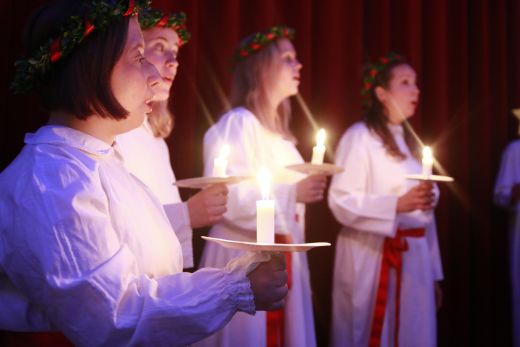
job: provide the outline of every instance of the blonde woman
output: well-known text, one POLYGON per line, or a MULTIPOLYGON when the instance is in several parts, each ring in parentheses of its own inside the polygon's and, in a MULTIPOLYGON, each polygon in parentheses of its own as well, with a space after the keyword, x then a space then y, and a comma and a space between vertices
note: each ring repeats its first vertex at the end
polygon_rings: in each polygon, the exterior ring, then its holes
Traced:
POLYGON ((210 225, 221 219, 222 215, 226 210, 227 194, 227 189, 225 185, 214 185, 197 193, 185 202, 182 202, 177 187, 173 185, 176 179, 170 161, 169 149, 165 140, 171 133, 173 128, 173 117, 168 108, 171 87, 176 76, 178 65, 177 55, 180 47, 186 43, 190 36, 186 28, 186 17, 184 13, 166 14, 157 9, 152 9, 140 15, 139 20, 145 42, 145 56, 157 69, 161 75, 160 84, 151 106, 153 111, 147 115, 143 124, 130 132, 118 136, 117 141, 123 155, 126 168, 149 187, 160 200, 171 223, 181 243, 183 254, 184 268, 193 268, 192 229, 210 225))
MULTIPOLYGON (((233 108, 222 116, 218 122, 207 131, 204 140, 205 175, 211 175, 214 161, 224 143, 230 147, 228 175, 256 175, 261 166, 267 167, 272 175, 272 194, 276 207, 275 227, 277 242, 305 242, 305 204, 322 200, 325 184, 325 176, 305 176, 286 169, 286 165, 304 162, 295 145, 296 141, 289 128, 291 112, 289 98, 297 93, 300 80, 301 63, 297 59, 295 50, 291 42, 293 31, 286 27, 278 26, 245 38, 237 50, 231 97, 233 108)), ((289 267, 291 282, 286 309, 282 312, 251 316, 239 315, 230 321, 228 326, 202 342, 199 346, 316 346, 308 266, 305 253, 293 253, 289 267)), ((209 232, 211 236, 235 240, 256 241, 256 217, 255 202, 260 199, 260 193, 255 183, 244 182, 230 187, 228 198, 228 209, 222 221, 214 225, 209 232)), ((204 250, 201 266, 221 267, 230 259, 242 253, 207 243, 204 250)))

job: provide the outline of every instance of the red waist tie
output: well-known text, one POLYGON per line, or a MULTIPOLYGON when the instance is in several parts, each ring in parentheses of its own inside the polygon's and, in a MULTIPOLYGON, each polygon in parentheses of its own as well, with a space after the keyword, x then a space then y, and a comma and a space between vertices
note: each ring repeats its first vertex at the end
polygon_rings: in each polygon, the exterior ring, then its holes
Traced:
MULTIPOLYGON (((273 311, 267 311, 266 314, 267 342, 267 347, 279 347, 284 346, 284 309, 273 311)), ((292 276, 292 261, 290 252, 283 252, 285 256, 286 260, 286 265, 288 276, 288 285, 289 289, 291 288, 292 276)), ((291 235, 283 235, 275 234, 275 243, 292 243, 292 239, 291 235)))
POLYGON ((398 230, 394 238, 385 238, 378 286, 369 342, 369 347, 377 347, 381 345, 381 337, 384 321, 386 307, 388 294, 388 285, 390 268, 394 268, 396 273, 395 308, 395 320, 394 343, 394 347, 398 347, 399 318, 400 314, 400 295, 401 285, 402 263, 402 253, 408 250, 408 244, 405 237, 423 237, 425 234, 425 228, 398 230))

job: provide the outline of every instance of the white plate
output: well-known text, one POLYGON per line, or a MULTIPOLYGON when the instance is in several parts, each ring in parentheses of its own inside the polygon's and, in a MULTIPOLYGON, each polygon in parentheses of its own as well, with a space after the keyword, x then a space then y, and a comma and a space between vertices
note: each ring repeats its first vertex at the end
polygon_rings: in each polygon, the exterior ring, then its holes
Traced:
POLYGON ((303 163, 299 164, 294 164, 285 167, 288 169, 302 173, 307 174, 316 174, 333 175, 344 171, 344 168, 328 163, 319 164, 307 163, 303 163))
POLYGON ((429 181, 440 182, 452 182, 454 181, 453 177, 448 176, 434 175, 411 174, 410 174, 404 176, 408 179, 419 180, 429 181))
POLYGON ((200 236, 205 240, 217 243, 226 248, 236 249, 240 250, 249 251, 263 251, 286 252, 304 252, 316 247, 332 246, 331 244, 326 242, 321 242, 298 244, 262 244, 251 242, 236 241, 210 237, 204 236, 200 236))
POLYGON ((177 180, 173 184, 179 187, 186 188, 202 189, 210 185, 217 184, 234 184, 250 178, 249 176, 230 176, 226 177, 200 177, 177 180))

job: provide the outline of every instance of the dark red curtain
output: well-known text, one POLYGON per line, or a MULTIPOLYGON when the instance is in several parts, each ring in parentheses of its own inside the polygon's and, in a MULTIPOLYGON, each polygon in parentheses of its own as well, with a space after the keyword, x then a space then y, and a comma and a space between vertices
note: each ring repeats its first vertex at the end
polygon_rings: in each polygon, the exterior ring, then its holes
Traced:
MULTIPOLYGON (((515 0, 369 0, 161 0, 155 0, 153 4, 167 10, 186 11, 193 38, 181 53, 179 74, 173 89, 172 107, 176 115, 176 129, 168 141, 172 155, 172 163, 178 178, 198 176, 202 173, 201 150, 202 136, 212 121, 226 108, 230 79, 229 58, 237 42, 245 35, 278 23, 284 23, 296 29, 295 43, 299 58, 303 62, 301 96, 318 124, 328 130, 331 148, 328 159, 332 160, 332 150, 344 130, 361 116, 360 102, 361 68, 364 61, 374 59, 390 50, 405 54, 418 73, 421 92, 421 104, 412 124, 425 142, 434 146, 436 157, 449 175, 455 177, 455 184, 441 185, 441 200, 437 212, 439 235, 445 274, 443 307, 439 313, 439 346, 507 346, 511 344, 511 325, 507 251, 506 215, 492 205, 492 191, 501 152, 507 143, 515 137, 517 124, 510 112, 511 108, 520 106, 520 2, 515 0)), ((20 33, 28 14, 43 1, 3 1, 0 23, 5 41, 2 58, 2 112, 0 169, 5 167, 21 149, 24 132, 32 131, 45 122, 46 116, 35 97, 12 96, 7 87, 13 75, 12 63, 21 54, 20 33)), ((309 251, 319 346, 327 346, 330 317, 331 280, 334 248, 309 251)), ((309 207, 307 240, 334 242, 338 227, 324 202, 309 207)), ((314 139, 314 131, 300 104, 295 100, 293 126, 303 157, 309 160, 314 139)), ((197 241, 197 252, 203 244, 197 241)))

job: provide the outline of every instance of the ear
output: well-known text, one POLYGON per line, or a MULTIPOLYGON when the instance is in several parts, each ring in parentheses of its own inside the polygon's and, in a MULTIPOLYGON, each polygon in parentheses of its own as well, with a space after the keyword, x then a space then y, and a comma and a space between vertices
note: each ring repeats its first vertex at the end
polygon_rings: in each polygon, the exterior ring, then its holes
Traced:
POLYGON ((379 86, 377 86, 374 90, 376 96, 382 104, 385 101, 386 97, 386 91, 383 87, 379 86))

